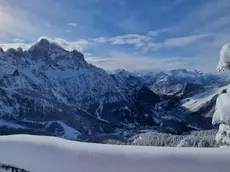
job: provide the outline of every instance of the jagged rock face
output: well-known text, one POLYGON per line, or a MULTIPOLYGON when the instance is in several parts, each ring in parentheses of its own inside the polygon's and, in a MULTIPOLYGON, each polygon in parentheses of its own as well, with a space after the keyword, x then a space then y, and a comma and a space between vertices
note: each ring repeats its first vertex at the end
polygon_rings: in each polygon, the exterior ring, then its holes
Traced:
POLYGON ((127 81, 123 77, 112 76, 103 70, 92 65, 86 62, 82 54, 75 50, 71 52, 65 50, 59 46, 44 39, 43 39, 26 51, 19 49, 8 49, 5 54, 0 54, 0 114, 2 119, 14 121, 21 124, 28 129, 33 126, 39 131, 55 131, 46 129, 51 123, 58 122, 62 124, 63 130, 71 128, 71 131, 79 132, 83 134, 90 134, 110 131, 116 126, 143 125, 153 125, 154 121, 152 118, 153 113, 151 110, 159 100, 159 97, 153 93, 147 88, 142 88, 135 78, 130 77, 127 81))
POLYGON ((125 95, 125 99, 133 106, 128 107, 127 105, 126 110, 128 112, 134 111, 135 113, 136 118, 135 119, 135 123, 141 123, 147 125, 155 125, 156 123, 152 117, 155 116, 154 111, 155 105, 160 102, 160 97, 153 92, 148 88, 143 85, 141 80, 126 71, 123 70, 111 75, 115 82, 118 83, 120 89, 123 95, 125 95))

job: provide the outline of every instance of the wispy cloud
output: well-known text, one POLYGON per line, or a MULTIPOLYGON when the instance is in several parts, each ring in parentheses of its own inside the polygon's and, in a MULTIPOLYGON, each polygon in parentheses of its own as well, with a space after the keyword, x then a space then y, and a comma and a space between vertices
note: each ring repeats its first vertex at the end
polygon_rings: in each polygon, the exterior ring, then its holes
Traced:
MULTIPOLYGON (((81 51, 82 52, 87 49, 90 43, 90 42, 86 40, 68 41, 62 38, 53 38, 45 36, 41 37, 36 41, 40 41, 42 39, 46 39, 50 42, 51 42, 55 43, 62 47, 66 50, 70 51, 75 50, 81 51)), ((4 43, 0 44, 0 48, 1 47, 4 49, 2 50, 6 50, 10 48, 14 48, 16 49, 20 47, 25 50, 29 49, 32 45, 36 43, 37 42, 26 43, 22 43, 18 42, 16 43, 4 43)))
POLYGON ((14 7, 8 5, 6 2, 2 1, 0 3, 0 19, 1 23, 0 32, 0 39, 9 41, 12 38, 23 37, 26 35, 27 38, 32 38, 36 37, 38 32, 38 28, 35 25, 31 24, 29 20, 28 19, 29 15, 24 11, 14 7))
POLYGON ((143 43, 143 42, 139 44, 136 44, 137 49, 140 51, 145 53, 146 52, 151 51, 155 51, 163 47, 164 45, 164 43, 157 43, 151 42, 143 43))
POLYGON ((203 35, 192 35, 183 37, 171 38, 167 39, 162 42, 156 42, 152 41, 146 42, 142 42, 138 44, 136 44, 137 48, 138 48, 144 52, 150 51, 154 51, 160 49, 160 48, 175 47, 185 47, 190 44, 194 43, 205 38, 209 36, 213 36, 210 34, 205 34, 203 35))
POLYGON ((90 40, 97 43, 106 43, 110 41, 110 38, 104 37, 100 37, 96 38, 91 38, 90 40))
POLYGON ((159 41, 155 42, 155 37, 159 35, 159 34, 163 32, 158 30, 156 31, 150 31, 145 34, 129 34, 113 37, 102 37, 90 39, 90 41, 98 43, 107 43, 115 45, 133 45, 138 49, 144 52, 150 51, 154 51, 164 47, 183 47, 198 41, 206 37, 211 36, 211 34, 190 35, 189 36, 172 38, 171 38, 161 41, 159 41))
POLYGON ((88 48, 89 44, 90 44, 89 41, 85 40, 69 41, 66 40, 62 38, 56 38, 46 37, 42 37, 37 40, 39 41, 40 39, 44 39, 42 38, 49 40, 47 41, 53 42, 57 44, 67 50, 70 51, 74 50, 83 51, 88 48))
MULTIPOLYGON (((94 44, 95 43, 99 44, 103 44, 107 43, 115 46, 116 45, 132 45, 142 52, 153 51, 155 51, 161 48, 174 47, 183 47, 198 41, 206 37, 210 36, 209 34, 199 35, 192 35, 184 37, 170 38, 161 42, 155 42, 154 38, 155 37, 151 35, 158 35, 159 31, 158 34, 154 33, 154 31, 152 31, 142 35, 138 34, 129 34, 113 37, 102 37, 86 39, 82 39, 74 41, 66 41, 68 40, 62 38, 42 37, 50 41, 50 42, 54 42, 61 46, 67 50, 71 50, 76 49, 80 51, 83 51, 88 48, 90 44, 94 44)), ((21 45, 25 41, 19 38, 16 38, 12 41, 16 42, 14 44, 1 44, 2 46, 4 45, 5 48, 10 46, 16 47, 14 46, 21 45)), ((66 32, 70 32, 72 30, 66 30, 66 32)), ((25 47, 29 47, 27 46, 22 46, 25 47)))
POLYGON ((144 35, 134 34, 126 34, 128 35, 119 36, 112 38, 110 38, 110 39, 111 44, 120 44, 120 45, 124 44, 128 44, 135 45, 139 43, 148 41, 151 38, 149 37, 144 35))
POLYGON ((149 35, 153 37, 157 36, 162 33, 171 31, 168 29, 162 29, 160 30, 152 30, 148 32, 147 31, 147 35, 149 35))
POLYGON ((185 58, 176 57, 166 58, 152 57, 144 56, 140 56, 132 54, 117 52, 112 52, 110 56, 111 57, 103 57, 105 58, 97 57, 86 57, 86 60, 91 63, 107 70, 111 70, 122 69, 122 68, 130 71, 141 70, 148 70, 150 71, 156 69, 171 69, 180 68, 186 65, 187 65, 187 59, 185 58))
POLYGON ((180 21, 174 24, 171 28, 174 33, 182 32, 183 33, 189 33, 187 32, 194 33, 216 33, 221 32, 226 29, 229 30, 230 24, 229 26, 230 10, 229 12, 230 5, 229 0, 212 0, 208 1, 203 1, 206 3, 201 3, 198 7, 191 10, 190 10, 188 14, 183 17, 180 21))
POLYGON ((114 37, 102 37, 90 39, 94 42, 99 43, 108 43, 118 45, 125 45, 123 44, 135 45, 140 43, 144 41, 145 42, 149 40, 150 38, 149 36, 137 34, 125 34, 127 35, 123 35, 114 37))
POLYGON ((3 43, 5 44, 0 44, 0 47, 5 51, 9 49, 10 48, 12 48, 16 49, 20 47, 25 50, 29 49, 32 45, 32 44, 18 43, 3 43))
POLYGON ((73 27, 77 27, 79 25, 76 23, 68 23, 68 25, 73 27))
POLYGON ((19 38, 15 38, 14 37, 13 42, 19 43, 23 43, 25 41, 23 39, 19 38))
POLYGON ((165 41, 164 40, 164 45, 167 46, 184 46, 188 45, 208 36, 210 36, 209 34, 206 34, 202 35, 193 35, 184 37, 174 38, 169 39, 165 41))
POLYGON ((144 34, 129 34, 121 35, 113 37, 101 37, 89 39, 93 42, 100 43, 108 43, 116 45, 126 45, 124 44, 131 45, 137 45, 137 46, 141 44, 142 43, 150 41, 156 36, 160 34, 163 31, 158 30, 154 31, 149 31, 148 33, 144 34))

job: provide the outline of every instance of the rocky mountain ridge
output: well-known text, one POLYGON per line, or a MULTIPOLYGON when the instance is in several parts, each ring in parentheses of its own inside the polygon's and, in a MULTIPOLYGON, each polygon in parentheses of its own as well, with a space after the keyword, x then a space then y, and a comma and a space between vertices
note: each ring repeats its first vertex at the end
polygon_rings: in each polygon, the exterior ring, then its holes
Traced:
POLYGON ((63 126, 71 128, 71 131, 80 134, 89 135, 102 132, 108 132, 112 130, 116 127, 127 127, 135 125, 146 125, 146 122, 152 126, 155 122, 151 117, 153 112, 151 110, 158 101, 159 103, 159 97, 148 89, 139 85, 138 81, 131 78, 126 79, 134 82, 128 89, 125 82, 117 76, 112 77, 105 71, 86 62, 82 54, 75 50, 70 52, 65 50, 56 44, 43 39, 24 52, 21 48, 16 49, 10 49, 0 54, 0 68, 1 72, 0 81, 0 111, 1 119, 22 124, 22 128, 33 128, 33 130, 43 131, 65 136, 65 128, 62 132, 63 126), (150 93, 149 97, 151 102, 146 98, 145 92, 150 93))

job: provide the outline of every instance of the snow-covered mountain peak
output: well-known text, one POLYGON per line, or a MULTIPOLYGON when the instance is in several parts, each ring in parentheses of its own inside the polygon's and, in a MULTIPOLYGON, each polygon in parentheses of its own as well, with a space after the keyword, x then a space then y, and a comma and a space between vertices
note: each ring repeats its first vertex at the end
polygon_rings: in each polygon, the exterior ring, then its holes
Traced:
POLYGON ((9 48, 5 53, 7 56, 14 57, 14 58, 25 57, 26 55, 25 51, 22 51, 24 50, 20 47, 16 49, 12 48, 9 48))
POLYGON ((73 50, 72 52, 73 56, 81 60, 84 60, 84 55, 80 52, 76 50, 73 50))
MULTIPOLYGON (((22 51, 21 47, 17 50, 13 49, 11 49, 7 51, 7 55, 11 57, 24 57, 26 65, 27 64, 31 64, 45 68, 49 67, 61 69, 69 69, 92 68, 93 66, 87 63, 84 58, 83 54, 79 52, 76 50, 71 51, 71 52, 66 50, 57 44, 46 39, 42 39, 33 45, 26 51, 22 51)), ((22 61, 18 62, 22 64, 22 61)))
POLYGON ((48 47, 50 44, 50 43, 47 39, 41 38, 43 39, 39 39, 41 40, 36 43, 38 46, 48 47))
POLYGON ((115 71, 114 74, 118 76, 127 78, 131 76, 133 76, 131 72, 130 74, 130 72, 123 69, 119 69, 115 71))
POLYGON ((16 51, 20 53, 24 52, 22 51, 24 50, 20 47, 18 47, 16 51))
POLYGON ((39 47, 45 49, 58 49, 62 51, 64 50, 65 51, 63 47, 59 46, 57 43, 49 41, 48 39, 43 38, 41 39, 32 46, 39 47))
POLYGON ((187 73, 189 72, 185 69, 173 69, 175 70, 171 70, 170 73, 187 73))
POLYGON ((12 56, 16 55, 17 51, 17 50, 13 48, 10 48, 6 50, 6 54, 10 56, 12 56))
POLYGON ((176 77, 195 77, 199 74, 193 71, 188 71, 185 69, 175 69, 177 70, 172 70, 167 73, 170 75, 176 77))
POLYGON ((30 57, 34 60, 47 59, 53 56, 54 55, 59 55, 67 52, 60 46, 55 43, 49 42, 49 41, 45 39, 42 39, 30 48, 28 49, 28 53, 30 57))
POLYGON ((206 74, 202 72, 197 70, 189 71, 185 69, 177 69, 169 71, 169 74, 174 75, 178 75, 179 77, 179 75, 183 76, 184 75, 188 75, 192 76, 193 74, 193 76, 206 75, 206 74))

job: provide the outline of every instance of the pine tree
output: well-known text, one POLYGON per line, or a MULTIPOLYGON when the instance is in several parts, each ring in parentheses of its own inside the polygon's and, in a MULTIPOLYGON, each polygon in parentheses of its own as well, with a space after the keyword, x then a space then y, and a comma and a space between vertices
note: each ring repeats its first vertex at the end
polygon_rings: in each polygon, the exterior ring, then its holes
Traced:
MULTIPOLYGON (((219 126, 219 130, 216 136, 216 141, 221 144, 223 145, 230 146, 230 85, 229 85, 226 93, 222 93, 217 99, 215 111, 212 123, 215 124, 220 124, 219 126)), ((219 63, 217 69, 219 71, 230 70, 230 43, 228 43, 223 46, 220 53, 220 58, 219 63)))

